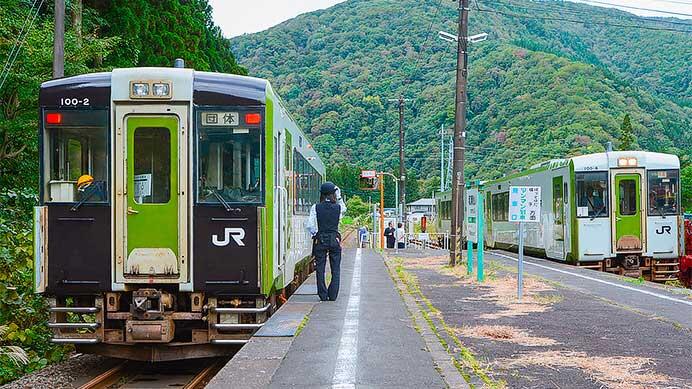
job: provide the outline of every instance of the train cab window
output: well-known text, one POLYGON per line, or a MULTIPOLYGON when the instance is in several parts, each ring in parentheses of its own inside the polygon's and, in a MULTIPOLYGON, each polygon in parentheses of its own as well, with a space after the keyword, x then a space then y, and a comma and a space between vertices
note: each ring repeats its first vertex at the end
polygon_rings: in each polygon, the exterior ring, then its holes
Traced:
POLYGON ((170 129, 161 127, 142 127, 135 130, 133 142, 134 168, 134 201, 139 204, 164 204, 169 202, 171 193, 171 148, 170 129))
POLYGON ((45 111, 43 121, 44 132, 43 137, 44 151, 42 165, 44 184, 43 201, 49 203, 100 203, 107 202, 109 153, 108 140, 108 113, 104 110, 91 110, 83 111, 72 110, 59 112, 45 111))
POLYGON ((199 203, 245 203, 254 204, 261 203, 263 199, 263 192, 261 165, 261 128, 242 129, 226 127, 198 126, 198 186, 197 195, 199 203))
POLYGON ((607 195, 608 181, 608 172, 586 172, 584 173, 576 173, 577 217, 588 217, 592 218, 603 217, 608 217, 608 199, 607 195))
POLYGON ((650 216, 654 216, 677 215, 679 212, 679 208, 678 204, 679 200, 679 170, 658 170, 648 172, 648 212, 650 216))

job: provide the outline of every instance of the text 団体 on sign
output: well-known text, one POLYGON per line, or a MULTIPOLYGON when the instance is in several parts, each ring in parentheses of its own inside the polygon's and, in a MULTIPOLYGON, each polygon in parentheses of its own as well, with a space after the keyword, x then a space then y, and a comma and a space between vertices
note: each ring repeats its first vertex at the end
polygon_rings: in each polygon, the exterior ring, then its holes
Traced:
POLYGON ((537 186, 510 186, 509 207, 509 220, 512 222, 531 222, 536 223, 540 222, 541 194, 541 188, 537 186))

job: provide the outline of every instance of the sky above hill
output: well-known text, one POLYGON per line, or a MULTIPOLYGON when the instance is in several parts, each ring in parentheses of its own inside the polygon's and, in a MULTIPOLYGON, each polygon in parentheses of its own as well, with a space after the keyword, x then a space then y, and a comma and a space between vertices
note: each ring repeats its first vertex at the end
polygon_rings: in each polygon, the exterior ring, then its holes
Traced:
MULTIPOLYGON (((262 31, 301 14, 330 7, 345 0, 209 0, 214 10, 214 20, 228 38, 244 34, 262 31)), ((692 19, 692 0, 570 0, 597 6, 606 6, 618 8, 641 16, 672 16, 680 18, 692 19), (660 10, 672 13, 677 13, 678 15, 654 12, 648 10, 660 10)))

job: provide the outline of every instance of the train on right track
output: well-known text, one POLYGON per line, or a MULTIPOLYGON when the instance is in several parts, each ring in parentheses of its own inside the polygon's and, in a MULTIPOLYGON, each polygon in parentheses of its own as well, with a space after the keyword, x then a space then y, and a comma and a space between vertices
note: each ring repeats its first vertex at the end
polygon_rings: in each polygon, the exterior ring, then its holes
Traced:
MULTIPOLYGON (((540 186, 542 195, 540 222, 526 224, 525 231, 525 249, 528 253, 571 264, 659 282, 679 280, 681 259, 685 260, 685 231, 680 194, 680 161, 675 155, 641 151, 612 151, 547 161, 533 166, 528 170, 494 180, 482 182, 478 186, 483 199, 485 221, 484 234, 486 247, 497 249, 516 250, 518 245, 518 224, 508 220, 509 186, 540 186)), ((451 192, 442 192, 437 197, 437 227, 440 232, 450 232, 451 192)))

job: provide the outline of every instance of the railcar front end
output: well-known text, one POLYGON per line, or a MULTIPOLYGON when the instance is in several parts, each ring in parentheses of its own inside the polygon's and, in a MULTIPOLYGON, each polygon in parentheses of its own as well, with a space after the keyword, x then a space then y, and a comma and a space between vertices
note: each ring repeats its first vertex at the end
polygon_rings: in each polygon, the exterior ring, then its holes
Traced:
POLYGON ((176 68, 133 68, 66 78, 43 83, 40 93, 41 201, 35 212, 35 288, 49 298, 54 342, 75 344, 79 350, 131 359, 160 360, 223 355, 247 341, 254 331, 261 327, 276 304, 276 296, 302 271, 309 253, 308 240, 291 228, 295 199, 292 162, 294 152, 310 156, 315 175, 322 177, 324 168, 313 150, 290 143, 290 132, 299 131, 289 118, 266 80, 176 68))

